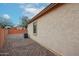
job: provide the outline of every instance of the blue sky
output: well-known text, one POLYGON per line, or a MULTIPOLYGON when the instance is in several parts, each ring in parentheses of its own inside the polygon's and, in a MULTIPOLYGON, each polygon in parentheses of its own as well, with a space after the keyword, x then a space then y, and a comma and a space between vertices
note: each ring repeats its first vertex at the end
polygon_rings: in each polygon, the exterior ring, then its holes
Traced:
POLYGON ((21 3, 17 4, 19 3, 0 3, 0 16, 4 16, 2 17, 10 19, 8 21, 14 22, 13 23, 14 25, 18 25, 20 21, 22 16, 26 16, 30 18, 30 19, 40 12, 40 11, 46 7, 49 3, 23 3, 25 4, 21 3))

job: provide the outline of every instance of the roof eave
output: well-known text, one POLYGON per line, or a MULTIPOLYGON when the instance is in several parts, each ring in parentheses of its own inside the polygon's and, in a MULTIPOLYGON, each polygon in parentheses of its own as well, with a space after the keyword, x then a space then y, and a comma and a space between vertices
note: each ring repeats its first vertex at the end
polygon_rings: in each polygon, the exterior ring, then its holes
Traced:
POLYGON ((34 21, 40 17, 42 16, 48 11, 56 5, 58 4, 56 3, 52 3, 50 4, 40 12, 29 21, 28 24, 32 23, 34 21))

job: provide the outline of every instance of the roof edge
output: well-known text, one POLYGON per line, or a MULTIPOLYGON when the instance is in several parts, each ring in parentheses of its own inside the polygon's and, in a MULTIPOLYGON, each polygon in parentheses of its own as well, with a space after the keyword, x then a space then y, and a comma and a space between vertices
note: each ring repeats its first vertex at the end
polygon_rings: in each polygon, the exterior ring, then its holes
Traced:
POLYGON ((28 24, 32 23, 34 21, 45 14, 45 13, 57 5, 59 3, 52 3, 50 4, 45 8, 41 11, 28 22, 28 24))

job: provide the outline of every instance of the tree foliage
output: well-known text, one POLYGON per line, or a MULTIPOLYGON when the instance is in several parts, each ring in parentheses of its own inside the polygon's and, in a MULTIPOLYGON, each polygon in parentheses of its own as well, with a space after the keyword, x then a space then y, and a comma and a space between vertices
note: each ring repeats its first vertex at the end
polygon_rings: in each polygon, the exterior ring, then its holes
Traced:
POLYGON ((10 21, 10 19, 7 19, 0 16, 0 28, 4 28, 8 26, 11 27, 13 27, 13 25, 10 21))
POLYGON ((23 16, 21 20, 21 26, 27 28, 28 24, 28 20, 29 20, 27 16, 23 16))

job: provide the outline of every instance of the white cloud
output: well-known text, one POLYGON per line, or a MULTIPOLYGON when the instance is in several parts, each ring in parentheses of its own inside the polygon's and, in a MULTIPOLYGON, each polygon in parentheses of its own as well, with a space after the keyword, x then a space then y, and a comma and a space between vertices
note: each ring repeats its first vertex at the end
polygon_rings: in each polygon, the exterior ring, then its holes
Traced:
POLYGON ((21 4, 20 7, 23 11, 22 14, 30 18, 31 18, 37 14, 43 9, 45 8, 45 5, 41 5, 41 7, 38 3, 32 4, 34 3, 29 3, 25 4, 21 4))
POLYGON ((23 12, 23 15, 31 18, 33 17, 40 12, 43 8, 37 9, 39 8, 25 8, 23 12))
POLYGON ((13 26, 15 27, 17 26, 20 25, 19 21, 18 23, 13 26))
POLYGON ((10 19, 10 16, 8 14, 4 14, 3 17, 3 18, 8 19, 10 19))
POLYGON ((40 12, 43 8, 38 9, 40 8, 24 8, 23 15, 24 15, 31 18, 33 17, 40 12))
POLYGON ((20 4, 20 8, 31 8, 35 6, 33 5, 37 5, 32 3, 27 3, 25 4, 20 4))
POLYGON ((25 8, 25 10, 24 8, 25 12, 27 12, 35 14, 39 13, 43 8, 39 9, 35 8, 25 8))

